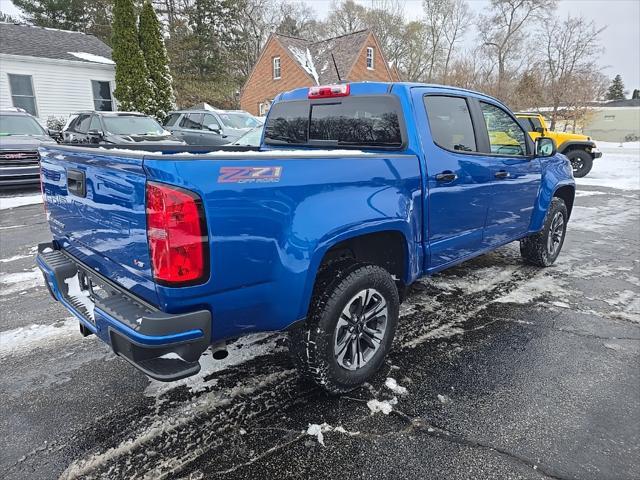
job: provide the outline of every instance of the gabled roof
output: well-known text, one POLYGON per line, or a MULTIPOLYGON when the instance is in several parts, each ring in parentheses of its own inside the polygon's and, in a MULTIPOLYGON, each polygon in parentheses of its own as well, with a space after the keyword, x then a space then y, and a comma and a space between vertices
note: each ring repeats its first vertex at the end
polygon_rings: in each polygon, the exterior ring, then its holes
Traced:
POLYGON ((0 53, 5 54, 64 60, 71 60, 90 64, 99 63, 111 63, 111 48, 94 36, 78 32, 53 29, 22 24, 0 23, 0 53))
POLYGON ((370 33, 369 29, 356 32, 316 42, 310 42, 302 39, 279 34, 274 34, 283 47, 290 55, 305 71, 313 81, 322 84, 336 83, 339 81, 336 66, 342 80, 345 80, 356 61, 357 57, 370 33))

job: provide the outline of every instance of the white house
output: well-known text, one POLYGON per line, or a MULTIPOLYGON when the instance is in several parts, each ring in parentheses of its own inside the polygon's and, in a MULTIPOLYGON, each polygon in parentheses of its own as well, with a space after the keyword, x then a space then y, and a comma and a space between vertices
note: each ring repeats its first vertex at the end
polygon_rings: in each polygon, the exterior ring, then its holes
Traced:
POLYGON ((115 84, 115 66, 111 58, 111 49, 96 37, 83 33, 7 23, 0 23, 0 109, 19 107, 38 117, 44 125, 49 117, 66 119, 69 114, 81 110, 116 110, 116 105, 113 95, 115 84))

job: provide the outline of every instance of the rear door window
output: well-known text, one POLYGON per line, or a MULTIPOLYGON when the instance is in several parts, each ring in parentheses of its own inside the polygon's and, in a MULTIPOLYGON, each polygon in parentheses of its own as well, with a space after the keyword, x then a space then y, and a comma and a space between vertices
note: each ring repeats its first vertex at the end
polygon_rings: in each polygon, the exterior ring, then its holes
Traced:
POLYGON ((466 99, 461 97, 443 96, 433 96, 429 95, 424 97, 424 102, 429 122, 432 137, 434 142, 439 146, 447 150, 465 152, 477 152, 474 130, 469 109, 466 99))
POLYGON ((203 114, 199 113, 189 114, 184 117, 180 125, 182 128, 189 129, 202 130, 203 114))
POLYGON ((280 102, 273 105, 269 114, 265 128, 265 143, 276 144, 305 144, 311 146, 343 146, 380 148, 400 148, 403 143, 403 135, 400 105, 396 98, 390 95, 370 97, 365 96, 340 98, 318 102, 300 101, 280 102))
POLYGON ((165 126, 171 126, 175 125, 181 114, 179 113, 171 113, 166 119, 164 123, 165 126))

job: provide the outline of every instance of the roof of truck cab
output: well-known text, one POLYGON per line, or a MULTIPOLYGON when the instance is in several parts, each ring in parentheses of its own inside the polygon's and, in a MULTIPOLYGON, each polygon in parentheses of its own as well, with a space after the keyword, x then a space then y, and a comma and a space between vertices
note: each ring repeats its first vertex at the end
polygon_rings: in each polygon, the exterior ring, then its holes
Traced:
MULTIPOLYGON (((366 82, 345 82, 350 85, 367 90, 372 90, 372 92, 358 92, 356 95, 371 93, 376 94, 382 94, 389 93, 392 88, 398 86, 410 89, 417 88, 425 88, 437 91, 453 91, 485 98, 498 103, 506 107, 504 103, 494 97, 481 92, 448 85, 420 83, 416 82, 366 82)), ((278 94, 277 99, 284 99, 288 97, 293 97, 297 96, 302 92, 307 92, 310 87, 302 87, 278 94)))

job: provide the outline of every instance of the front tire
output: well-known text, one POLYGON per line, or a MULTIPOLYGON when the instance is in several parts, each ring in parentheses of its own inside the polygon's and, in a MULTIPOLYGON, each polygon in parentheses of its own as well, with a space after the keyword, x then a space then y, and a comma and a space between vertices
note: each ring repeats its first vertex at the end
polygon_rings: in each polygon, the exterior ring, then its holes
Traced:
POLYGON ((568 214, 566 206, 563 200, 557 197, 554 197, 548 210, 545 219, 544 225, 541 231, 535 234, 520 240, 520 248, 521 254, 526 263, 542 267, 547 267, 553 264, 557 258, 562 248, 565 238, 568 219, 568 214))
POLYGON ((567 158, 570 160, 573 170, 573 174, 575 178, 581 178, 587 175, 591 171, 593 164, 593 159, 591 155, 587 152, 583 150, 572 150, 566 153, 567 158))
POLYGON ((372 377, 382 365, 386 354, 390 350, 398 320, 399 298, 394 280, 386 270, 378 266, 359 263, 352 263, 324 271, 317 284, 307 320, 304 325, 289 333, 289 350, 300 372, 330 393, 336 394, 348 392, 360 386, 372 377))

